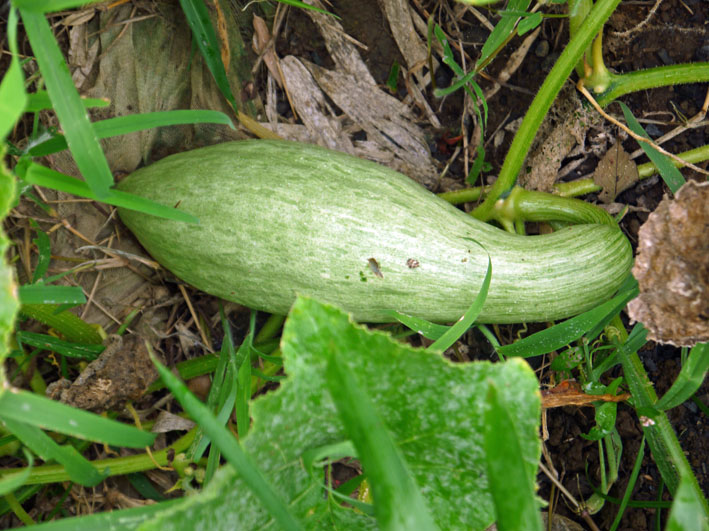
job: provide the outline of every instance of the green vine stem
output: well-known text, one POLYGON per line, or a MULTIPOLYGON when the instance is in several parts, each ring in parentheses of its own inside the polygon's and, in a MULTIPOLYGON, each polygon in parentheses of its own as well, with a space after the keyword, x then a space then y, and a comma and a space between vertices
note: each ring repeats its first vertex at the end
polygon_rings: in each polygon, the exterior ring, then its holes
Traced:
POLYGON ((633 92, 665 86, 709 81, 709 62, 685 64, 658 67, 617 75, 611 74, 611 83, 607 90, 597 98, 597 102, 603 107, 607 105, 620 96, 633 92))
MULTIPOLYGON (((634 407, 641 420, 643 431, 647 438, 653 457, 670 492, 674 496, 679 486, 681 476, 686 477, 696 494, 696 498, 702 501, 702 508, 705 519, 709 513, 709 506, 702 490, 680 445, 675 432, 665 412, 655 409, 658 397, 651 382, 637 353, 621 347, 617 351, 618 358, 623 368, 623 373, 631 393, 634 407)), ((626 342, 628 335, 618 314, 610 324, 619 331, 621 341, 626 342)))
MULTIPOLYGON (((568 5, 569 25, 569 32, 572 37, 578 33, 588 14, 591 10, 593 6, 593 0, 570 0, 568 5)), ((591 60, 588 52, 591 51, 587 49, 582 56, 580 60, 577 61, 575 67, 577 75, 581 78, 585 75, 585 64, 584 59, 591 60)))
POLYGON ((485 221, 492 217, 494 205, 501 195, 512 188, 539 127, 562 86, 569 76, 577 63, 600 30, 605 22, 619 4, 620 0, 599 0, 592 9, 579 29, 578 33, 572 37, 544 82, 528 110, 508 152, 497 180, 483 203, 473 211, 473 216, 485 221))
POLYGON ((606 211, 587 202, 576 199, 562 197, 551 194, 527 190, 516 185, 505 200, 498 200, 494 206, 494 217, 504 225, 510 222, 527 221, 562 221, 572 223, 580 223, 603 224, 613 226, 617 226, 616 222, 606 211))
MULTIPOLYGON (((590 177, 567 182, 554 183, 553 188, 553 194, 563 197, 576 197, 602 190, 601 186, 597 185, 590 177)), ((478 201, 482 195, 489 193, 492 186, 486 186, 461 189, 437 194, 440 198, 454 205, 478 201)), ((680 153, 677 156, 688 163, 697 163, 709 160, 709 144, 680 153)), ((637 166, 640 179, 648 178, 658 173, 657 167, 650 161, 637 166)), ((678 161, 671 159, 672 163, 677 167, 684 167, 678 161)))
MULTIPOLYGON (((152 457, 146 453, 124 457, 103 459, 92 461, 92 465, 100 472, 113 476, 128 474, 153 469, 158 465, 163 466, 170 465, 170 455, 178 454, 188 448, 197 432, 195 427, 169 446, 159 451, 152 452, 152 457)), ((71 480, 63 465, 44 465, 33 467, 24 485, 55 483, 71 480)), ((11 470, 3 470, 2 480, 8 479, 23 472, 25 468, 11 470)))

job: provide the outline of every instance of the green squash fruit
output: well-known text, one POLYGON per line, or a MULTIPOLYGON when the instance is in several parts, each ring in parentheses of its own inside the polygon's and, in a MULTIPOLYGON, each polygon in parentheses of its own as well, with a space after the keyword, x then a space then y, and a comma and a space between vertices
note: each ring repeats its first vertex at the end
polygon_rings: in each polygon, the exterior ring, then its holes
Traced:
POLYGON ((127 176, 117 188, 180 209, 199 218, 200 225, 171 221, 125 209, 118 209, 122 220, 155 259, 182 280, 210 294, 268 312, 286 314, 299 293, 340 306, 362 322, 391 322, 390 309, 437 322, 455 321, 466 311, 480 289, 490 257, 493 268, 489 293, 478 322, 497 323, 544 321, 563 318, 585 311, 610 297, 627 275, 633 258, 629 243, 617 227, 600 224, 576 225, 543 236, 517 236, 475 219, 443 201, 407 177, 375 163, 311 145, 282 141, 253 140, 226 143, 173 155, 127 176))

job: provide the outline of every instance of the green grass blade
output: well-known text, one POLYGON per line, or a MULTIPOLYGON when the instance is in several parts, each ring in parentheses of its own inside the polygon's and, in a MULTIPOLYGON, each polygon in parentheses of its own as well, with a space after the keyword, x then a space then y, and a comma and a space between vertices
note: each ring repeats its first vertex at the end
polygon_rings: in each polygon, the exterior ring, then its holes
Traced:
POLYGON ((299 0, 277 0, 278 2, 298 8, 307 9, 319 12, 325 14, 330 15, 338 19, 341 18, 325 10, 305 3, 299 0))
POLYGON ((561 348, 578 339, 592 330, 606 325, 612 318, 634 295, 630 292, 623 292, 612 299, 600 305, 595 308, 568 320, 524 338, 514 343, 498 348, 498 352, 505 356, 512 356, 531 357, 541 355, 561 348))
MULTIPOLYGON (((228 392, 233 383, 228 380, 233 377, 233 371, 228 370, 234 357, 233 340, 229 324, 223 311, 223 307, 220 305, 220 314, 224 336, 220 353, 212 379, 212 383, 206 404, 210 411, 221 410, 216 419, 224 426, 229 416, 229 411, 224 417, 223 412, 226 395, 222 396, 223 390, 228 392)), ((193 444, 187 454, 192 462, 196 462, 200 460, 211 440, 199 425, 193 444)), ((218 460, 218 449, 213 445, 210 454, 210 460, 218 460)))
POLYGON ((628 503, 630 501, 631 495, 639 474, 643 459, 645 447, 645 436, 643 436, 630 478, 616 516, 611 526, 611 531, 615 531, 619 525, 628 503))
POLYGON ((180 4, 192 31, 194 38, 204 60, 213 76, 219 90, 236 112, 238 108, 229 84, 224 65, 221 59, 220 48, 207 8, 202 0, 180 0, 180 4))
POLYGON ((690 352, 689 358, 683 366, 677 378, 671 387, 659 401, 655 406, 661 410, 667 410, 675 407, 681 404, 690 398, 699 388, 702 384, 709 368, 709 343, 699 343, 690 352))
POLYGON ((302 528, 290 513, 287 506, 276 491, 267 481, 263 475, 230 432, 216 419, 208 408, 189 392, 186 386, 165 367, 153 358, 155 364, 164 382, 192 418, 198 419, 201 426, 219 448, 226 459, 238 472, 241 477, 263 504, 282 529, 293 530, 298 530, 302 528))
MULTIPOLYGON (((617 350, 622 351, 627 354, 636 352, 646 343, 647 331, 641 323, 636 323, 625 341, 617 350)), ((591 381, 599 382, 604 373, 612 367, 620 363, 620 354, 617 352, 608 358, 608 362, 605 361, 595 366, 591 374, 591 381)))
MULTIPOLYGON (((45 91, 37 91, 39 92, 27 94, 28 100, 24 112, 39 112, 39 111, 52 109, 53 107, 49 94, 45 91)), ((102 108, 110 105, 110 101, 103 98, 87 98, 81 97, 81 101, 85 108, 102 108)))
POLYGON ((145 500, 165 501, 167 498, 159 491, 155 487, 144 473, 133 473, 126 476, 131 485, 140 495, 145 500))
POLYGON ((25 109, 27 101, 27 95, 24 86, 24 78, 17 54, 17 11, 10 7, 7 25, 7 38, 11 54, 10 64, 0 84, 0 141, 3 141, 13 128, 25 109))
POLYGON ((639 415, 644 416, 643 431, 648 440, 654 460, 666 485, 673 496, 678 492, 681 476, 695 492, 694 496, 702 502, 702 509, 705 517, 709 517, 709 505, 703 495, 701 489, 683 452, 671 423, 665 413, 654 408, 657 398, 654 388, 648 377, 641 360, 636 352, 629 352, 619 349, 618 354, 621 360, 623 368, 623 373, 633 398, 633 404, 639 415))
POLYGON ((38 260, 34 273, 33 271, 32 283, 35 283, 45 276, 51 260, 51 247, 49 237, 39 226, 35 220, 30 219, 30 224, 36 233, 36 238, 31 241, 37 246, 38 252, 38 260))
POLYGON ((74 86, 70 73, 44 14, 22 9, 20 11, 26 32, 30 40, 34 53, 56 113, 65 134, 74 159, 82 175, 97 198, 101 199, 105 197, 113 183, 113 177, 106 159, 79 95, 74 86))
POLYGON ((709 520, 702 507, 702 499, 698 498, 698 494, 692 487, 691 480, 682 475, 679 487, 675 495, 667 524, 666 531, 686 531, 690 530, 709 531, 709 520))
POLYGON ((59 304, 71 304, 73 305, 86 303, 86 299, 81 288, 72 286, 62 286, 38 284, 20 286, 18 290, 20 302, 24 305, 59 304))
POLYGON ((438 339, 447 331, 449 327, 433 323, 423 319, 398 312, 393 310, 388 312, 391 317, 408 327, 408 328, 429 339, 434 340, 438 339))
POLYGON ((72 313, 67 311, 59 311, 59 306, 55 305, 23 305, 20 309, 20 313, 25 316, 36 320, 43 323, 59 332, 68 340, 73 343, 90 344, 102 344, 102 338, 95 326, 89 324, 84 321, 72 313))
POLYGON ((96 359, 105 348, 102 344, 95 344, 91 345, 76 343, 65 341, 49 335, 23 331, 17 331, 15 336, 18 343, 22 345, 26 345, 57 353, 68 357, 88 360, 90 361, 96 359))
POLYGON ((130 426, 116 422, 26 391, 15 389, 7 389, 0 396, 0 411, 3 418, 22 422, 45 429, 88 440, 119 446, 134 448, 140 448, 151 445, 155 438, 155 434, 147 433, 130 426))
POLYGON ((511 531, 524 529, 530 531, 542 531, 542 524, 535 492, 535 477, 529 473, 529 465, 525 460, 520 446, 518 430, 505 404, 499 400, 497 387, 491 381, 486 401, 484 444, 490 491, 493 499, 497 520, 497 528, 501 531, 511 531))
MULTIPOLYGON (((656 166, 661 176, 674 195, 685 182, 685 180, 678 168, 674 166, 670 159, 645 142, 638 142, 640 146, 645 153, 656 166)), ((622 109, 628 125, 633 132, 645 138, 650 139, 649 135, 645 131, 633 115, 629 108, 622 102, 618 102, 622 109)))
POLYGON ((478 65, 484 62, 504 43, 507 38, 514 30, 515 25, 520 17, 514 14, 506 13, 506 11, 512 11, 525 12, 529 6, 531 0, 511 0, 508 4, 506 10, 501 12, 502 17, 488 37, 482 48, 480 57, 477 63, 478 65))
MULTIPOLYGON (((154 451, 150 454, 142 453, 114 458, 99 459, 92 461, 92 465, 103 474, 110 477, 155 469, 156 463, 161 466, 169 465, 175 455, 185 451, 188 447, 194 435, 194 429, 162 450, 154 451)), ((24 485, 30 486, 64 482, 70 480, 64 466, 55 464, 35 466, 24 485)), ((3 469, 4 477, 13 478, 24 472, 24 468, 19 469, 3 469)), ((0 515, 3 509, 3 504, 0 498, 0 515)))
POLYGON ((176 208, 168 207, 138 196, 117 190, 109 190, 103 198, 99 198, 89 187, 86 183, 70 176, 35 163, 29 163, 26 168, 26 172, 22 177, 28 183, 61 191, 82 197, 98 200, 111 205, 141 212, 163 218, 190 223, 199 223, 197 218, 176 208))
POLYGON ((518 35, 521 36, 530 31, 534 29, 542 23, 543 18, 541 13, 537 12, 523 18, 518 25, 517 32, 518 35))
POLYGON ((41 13, 47 13, 66 10, 73 8, 82 7, 94 3, 100 2, 102 0, 13 0, 13 5, 20 9, 41 13))
POLYGON ((375 512, 379 526, 383 529, 414 529, 418 530, 437 529, 426 503, 408 468, 403 456, 395 443, 365 390, 355 381, 355 376, 343 367, 335 355, 330 355, 326 371, 328 389, 347 433, 353 442, 371 485, 375 504, 375 512))
MULTIPOLYGON (((108 119, 92 123, 96 136, 100 139, 123 135, 153 128, 187 124, 210 123, 226 125, 234 129, 232 121, 223 112, 208 110, 175 110, 122 116, 108 119)), ((62 135, 57 135, 50 139, 34 146, 29 151, 30 155, 36 157, 44 156, 61 151, 67 148, 66 138, 62 135)))
POLYGON ((473 215, 479 219, 486 220, 490 219, 495 202, 506 192, 512 189, 536 134, 544 118, 561 88, 582 56, 605 22, 615 10, 621 0, 597 0, 581 28, 575 36, 571 38, 541 86, 527 112, 513 140, 497 179, 483 202, 474 209, 473 215))
POLYGON ((95 486, 106 478, 71 446, 60 446, 50 437, 37 427, 7 417, 0 413, 6 427, 26 446, 43 459, 47 461, 53 460, 63 465, 72 481, 88 487, 95 486))
MULTIPOLYGON (((239 348, 239 355, 235 363, 237 380, 236 385, 235 404, 238 436, 241 438, 245 437, 249 430, 250 424, 250 417, 249 406, 251 395, 252 368, 251 361, 252 341, 253 327, 239 348), (242 349, 245 350, 242 357, 242 349)), ((256 316, 254 311, 253 316, 256 316)))
POLYGON ((457 323, 453 325, 428 348, 434 350, 444 351, 453 345, 472 325, 482 309, 487 296, 492 274, 492 266, 490 257, 488 254, 488 264, 485 276, 481 288, 473 302, 469 308, 457 323))
POLYGON ((34 464, 34 458, 32 454, 25 449, 23 449, 28 465, 23 471, 23 472, 12 477, 0 479, 0 497, 4 496, 9 493, 13 492, 21 487, 28 479, 34 464))

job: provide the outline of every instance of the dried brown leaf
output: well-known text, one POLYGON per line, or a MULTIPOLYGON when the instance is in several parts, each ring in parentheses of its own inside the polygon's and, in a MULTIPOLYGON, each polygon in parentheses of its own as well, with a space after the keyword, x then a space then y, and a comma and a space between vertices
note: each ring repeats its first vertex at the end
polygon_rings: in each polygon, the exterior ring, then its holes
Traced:
POLYGON ((543 123, 526 165, 529 171, 521 173, 519 177, 520 184, 526 189, 550 192, 556 180, 562 162, 577 144, 583 147, 588 129, 595 126, 601 122, 597 114, 587 111, 583 106, 575 90, 567 85, 562 90, 543 123))
POLYGON ((618 141, 607 152, 596 168, 593 178, 595 183, 603 188, 599 195, 599 199, 604 203, 612 203, 618 195, 632 186, 638 181, 639 177, 637 166, 630 158, 629 154, 622 147, 618 141))
POLYGON ((408 107, 376 86, 349 74, 331 71, 317 66, 311 63, 304 63, 319 85, 343 112, 347 114, 356 124, 366 131, 369 140, 373 140, 395 155, 395 159, 390 166, 415 179, 422 184, 430 187, 435 183, 437 172, 431 161, 431 155, 423 132, 415 123, 415 119, 408 107))

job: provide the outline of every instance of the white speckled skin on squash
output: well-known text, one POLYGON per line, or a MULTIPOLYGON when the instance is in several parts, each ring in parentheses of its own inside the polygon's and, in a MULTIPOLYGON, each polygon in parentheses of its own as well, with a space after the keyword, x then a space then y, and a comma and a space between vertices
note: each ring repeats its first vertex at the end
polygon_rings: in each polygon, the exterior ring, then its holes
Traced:
POLYGON ((298 293, 341 306, 359 321, 378 322, 392 321, 385 311, 394 310, 438 322, 456 321, 470 305, 481 285, 487 266, 487 255, 476 242, 484 246, 492 259, 492 285, 478 322, 495 323, 543 321, 567 317, 582 312, 612 296, 628 272, 633 258, 629 243, 618 228, 601 224, 577 225, 543 236, 517 236, 479 221, 443 201, 403 175, 375 163, 311 145, 282 141, 253 140, 226 143, 171 156, 127 176, 117 188, 187 212, 201 219, 199 225, 170 221, 120 208, 120 217, 154 258, 182 280, 210 294, 268 312, 286 314, 298 293))

